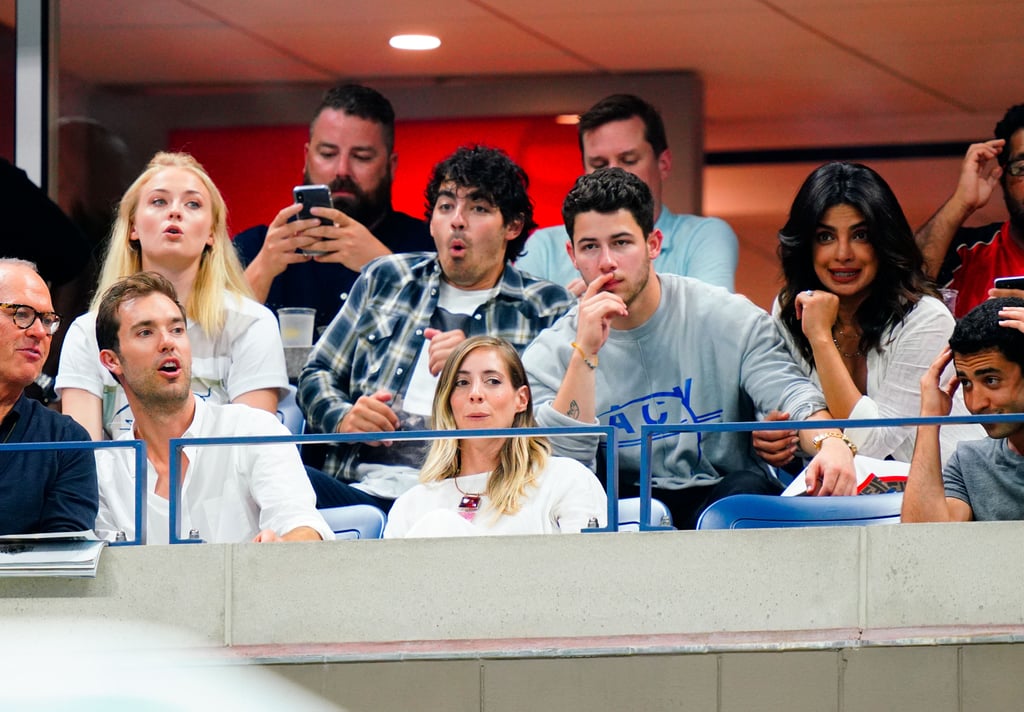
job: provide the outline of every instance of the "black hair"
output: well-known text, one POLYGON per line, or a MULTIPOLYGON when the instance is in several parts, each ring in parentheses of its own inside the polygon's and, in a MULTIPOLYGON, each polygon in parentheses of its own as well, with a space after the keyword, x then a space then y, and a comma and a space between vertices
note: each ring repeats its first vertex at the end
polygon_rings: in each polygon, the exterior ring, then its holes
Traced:
POLYGON ((389 154, 393 153, 394 143, 395 112, 389 100, 374 89, 362 85, 349 83, 332 87, 325 92, 313 116, 310 130, 312 135, 312 125, 324 110, 329 109, 343 112, 348 115, 354 116, 380 124, 383 131, 384 142, 389 154))
POLYGON ((587 212, 613 213, 621 209, 626 210, 631 214, 643 232, 645 238, 654 231, 654 201, 649 187, 638 177, 618 167, 600 168, 592 173, 579 177, 563 202, 562 215, 565 226, 571 241, 574 239, 574 221, 579 214, 587 212))
POLYGON ((1016 298, 997 298, 984 301, 974 308, 958 321, 949 340, 950 347, 955 354, 969 355, 992 349, 998 350, 1008 360, 1019 365, 1024 373, 1024 333, 1014 328, 999 325, 999 311, 1008 307, 1024 307, 1024 299, 1016 298))
MULTIPOLYGON (((994 127, 994 137, 1005 141, 998 159, 1000 165, 1005 167, 1009 161, 1011 148, 1011 137, 1019 130, 1024 129, 1024 104, 1018 104, 1009 108, 1001 120, 994 127)), ((1005 171, 1003 175, 1004 181, 1006 176, 1005 171)))
POLYGON ((644 122, 644 138, 652 147, 655 157, 660 156, 668 147, 664 124, 661 116, 655 107, 637 96, 629 94, 614 94, 601 100, 580 116, 578 127, 578 138, 581 157, 583 153, 583 135, 608 123, 638 117, 644 122))
POLYGON ((523 226, 517 238, 507 242, 505 256, 506 262, 515 260, 519 256, 528 237, 538 227, 533 217, 533 203, 528 194, 529 179, 525 171, 500 149, 481 145, 462 146, 434 167, 425 192, 425 213, 427 221, 431 220, 442 185, 451 181, 458 187, 477 191, 499 209, 506 227, 519 219, 523 226))
POLYGON ((806 361, 813 366, 812 349, 795 314, 795 298, 801 291, 824 289, 814 269, 813 246, 820 222, 829 209, 842 204, 858 210, 865 222, 869 239, 878 261, 878 270, 867 297, 857 309, 856 318, 862 332, 859 348, 863 352, 880 347, 883 335, 906 317, 923 294, 935 296, 934 288, 924 273, 922 256, 915 242, 913 232, 893 191, 878 173, 864 165, 845 162, 830 162, 815 169, 802 184, 791 207, 788 220, 778 234, 778 251, 785 283, 778 297, 782 321, 794 339, 806 361))

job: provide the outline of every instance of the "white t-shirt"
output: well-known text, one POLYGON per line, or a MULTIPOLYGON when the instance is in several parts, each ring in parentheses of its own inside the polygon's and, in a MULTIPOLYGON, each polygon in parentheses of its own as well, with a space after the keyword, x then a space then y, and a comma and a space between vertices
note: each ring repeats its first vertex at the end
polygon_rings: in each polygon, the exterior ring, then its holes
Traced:
POLYGON ((576 460, 551 456, 533 487, 528 487, 518 512, 512 515, 496 516, 486 495, 481 495, 479 507, 470 521, 457 512, 464 493, 480 493, 485 490, 489 473, 474 474, 432 483, 421 483, 398 498, 389 512, 384 538, 414 537, 578 533, 594 517, 603 527, 607 520, 607 499, 601 484, 592 472, 576 460))
MULTIPOLYGON (((288 381, 284 354, 276 318, 267 308, 250 299, 225 292, 225 321, 222 330, 211 337, 196 323, 188 320, 187 329, 192 351, 192 390, 200 399, 216 404, 229 403, 244 393, 267 388, 279 388, 282 398, 288 391, 288 381)), ((100 361, 95 329, 96 313, 88 312, 76 318, 69 328, 62 347, 55 386, 58 393, 66 388, 82 389, 102 399, 103 406, 102 424, 109 438, 115 439, 126 433, 131 433, 134 420, 122 389, 100 361)))
MULTIPOLYGON (((403 409, 408 412, 427 416, 431 414, 433 398, 438 377, 429 372, 429 354, 430 340, 425 340, 403 399, 403 409)), ((471 317, 479 306, 485 303, 497 294, 497 288, 486 290, 462 290, 447 283, 442 280, 440 284, 437 309, 443 309, 451 315, 471 317)))
MULTIPOLYGON (((262 529, 273 529, 279 536, 303 525, 317 530, 325 540, 334 539, 333 533, 315 507, 316 498, 295 445, 276 444, 186 447, 184 452, 189 461, 183 482, 180 532, 183 538, 194 528, 203 540, 216 543, 242 543, 250 541, 262 529)), ((121 529, 129 540, 134 538, 135 489, 136 485, 134 449, 100 449, 96 453, 100 501, 96 529, 103 537, 121 529)), ((197 398, 194 419, 182 437, 230 437, 260 435, 288 435, 288 431, 272 414, 243 405, 210 405, 197 398)), ((169 538, 169 501, 155 493, 157 474, 152 464, 147 462, 147 543, 166 544, 169 538)), ((134 434, 126 433, 119 440, 131 440, 134 434)))

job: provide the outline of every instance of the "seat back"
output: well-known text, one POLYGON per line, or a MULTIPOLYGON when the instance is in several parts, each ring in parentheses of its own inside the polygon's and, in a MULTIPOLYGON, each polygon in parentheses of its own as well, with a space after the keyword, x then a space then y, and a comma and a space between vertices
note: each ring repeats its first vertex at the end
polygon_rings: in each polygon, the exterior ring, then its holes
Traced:
POLYGON ((335 534, 337 539, 381 539, 387 518, 385 513, 377 507, 366 504, 356 504, 347 506, 328 508, 318 510, 335 534))
POLYGON ((288 394, 283 398, 279 400, 277 411, 277 416, 289 431, 294 435, 298 435, 303 434, 305 423, 303 414, 296 401, 296 388, 289 386, 288 394))
POLYGON ((899 523, 903 493, 889 493, 873 495, 822 497, 811 497, 801 496, 787 497, 764 495, 739 494, 724 498, 713 503, 701 514, 696 529, 739 529, 890 524, 899 523))
MULTIPOLYGON (((640 497, 619 499, 618 506, 618 531, 639 531, 640 515, 640 497)), ((661 501, 652 498, 649 526, 663 526, 663 521, 667 516, 667 525, 672 526, 671 513, 661 501)))

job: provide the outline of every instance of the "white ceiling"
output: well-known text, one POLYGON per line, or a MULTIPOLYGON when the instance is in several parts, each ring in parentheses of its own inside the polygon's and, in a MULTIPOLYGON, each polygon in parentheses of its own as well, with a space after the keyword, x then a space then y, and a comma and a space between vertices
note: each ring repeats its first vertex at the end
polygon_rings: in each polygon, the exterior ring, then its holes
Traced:
POLYGON ((573 3, 566 0, 378 0, 365 2, 313 0, 61 0, 61 68, 90 84, 194 86, 294 82, 323 85, 340 78, 379 79, 559 73, 601 73, 693 69, 705 80, 707 149, 958 140, 987 136, 1007 106, 1024 101, 1024 2, 1017 0, 591 0, 573 3), (426 53, 399 52, 386 45, 392 33, 427 32, 442 38, 441 49, 426 53))

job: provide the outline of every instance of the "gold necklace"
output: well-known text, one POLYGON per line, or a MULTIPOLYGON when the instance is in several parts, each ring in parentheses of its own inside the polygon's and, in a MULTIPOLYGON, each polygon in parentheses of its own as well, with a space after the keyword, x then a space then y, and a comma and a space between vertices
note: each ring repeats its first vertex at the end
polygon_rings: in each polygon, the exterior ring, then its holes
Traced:
POLYGON ((843 329, 834 325, 833 329, 832 338, 834 344, 841 356, 848 359, 859 358, 865 354, 858 348, 853 354, 849 354, 843 351, 837 337, 844 337, 843 329))

